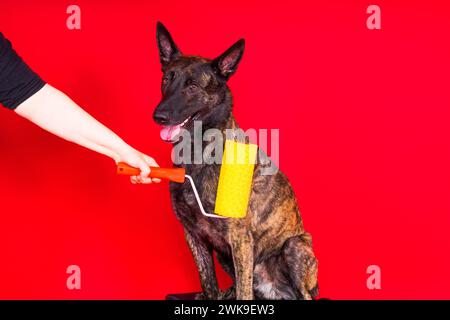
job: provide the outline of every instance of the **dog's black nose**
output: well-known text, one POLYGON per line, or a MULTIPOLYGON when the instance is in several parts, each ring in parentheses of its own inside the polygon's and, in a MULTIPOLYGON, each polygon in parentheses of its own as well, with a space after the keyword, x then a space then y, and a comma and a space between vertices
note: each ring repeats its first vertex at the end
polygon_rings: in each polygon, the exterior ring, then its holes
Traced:
POLYGON ((169 116, 168 112, 158 111, 153 114, 154 121, 159 124, 167 124, 169 120, 169 116))

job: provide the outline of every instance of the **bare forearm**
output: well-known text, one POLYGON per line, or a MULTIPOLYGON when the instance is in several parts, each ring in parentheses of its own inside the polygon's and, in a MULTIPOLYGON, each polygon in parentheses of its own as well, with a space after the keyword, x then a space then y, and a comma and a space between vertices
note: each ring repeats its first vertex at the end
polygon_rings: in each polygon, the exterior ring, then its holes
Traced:
POLYGON ((24 117, 46 130, 62 138, 108 156, 118 161, 121 152, 126 152, 126 149, 130 148, 126 143, 113 132, 95 119, 82 109, 65 94, 47 84, 42 89, 19 106, 15 111, 20 115, 24 117))
MULTIPOLYGON (((60 137, 112 158, 117 162, 122 161, 141 169, 141 176, 132 177, 132 182, 139 183, 149 183, 153 180, 147 177, 150 172, 149 166, 158 166, 154 159, 138 151, 127 144, 116 134, 87 113, 66 95, 60 91, 47 84, 44 87, 16 108, 15 112, 44 129, 60 137)), ((159 181, 157 178, 152 181, 159 181)))

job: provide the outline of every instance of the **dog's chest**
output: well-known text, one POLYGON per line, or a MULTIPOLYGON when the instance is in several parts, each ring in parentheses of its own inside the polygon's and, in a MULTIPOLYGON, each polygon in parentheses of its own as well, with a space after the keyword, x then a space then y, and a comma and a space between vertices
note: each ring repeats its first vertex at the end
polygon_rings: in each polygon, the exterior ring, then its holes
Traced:
MULTIPOLYGON (((229 253, 228 231, 228 227, 226 219, 213 218, 204 216, 201 212, 193 191, 188 181, 183 184, 178 184, 172 183, 170 188, 173 207, 177 216, 187 231, 195 235, 212 246, 215 250, 224 254, 229 253)), ((191 173, 192 175, 204 208, 206 212, 212 213, 214 209, 218 177, 219 171, 212 169, 207 170, 203 170, 198 173, 197 172, 191 173)))

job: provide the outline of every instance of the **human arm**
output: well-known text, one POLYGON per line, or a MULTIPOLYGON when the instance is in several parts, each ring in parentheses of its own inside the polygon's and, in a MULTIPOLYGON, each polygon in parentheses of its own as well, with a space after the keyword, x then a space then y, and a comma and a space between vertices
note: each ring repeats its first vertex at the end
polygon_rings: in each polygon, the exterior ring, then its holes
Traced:
MULTIPOLYGON (((123 162, 141 169, 141 175, 136 177, 131 178, 132 182, 137 183, 149 183, 153 180, 147 177, 150 172, 149 166, 158 166, 154 159, 138 151, 127 144, 116 134, 87 113, 66 95, 62 92, 46 83, 41 89, 14 109, 16 113, 48 131, 66 140, 70 141, 107 156, 113 159, 116 163, 123 162)), ((156 178, 152 181, 158 181, 156 178)))

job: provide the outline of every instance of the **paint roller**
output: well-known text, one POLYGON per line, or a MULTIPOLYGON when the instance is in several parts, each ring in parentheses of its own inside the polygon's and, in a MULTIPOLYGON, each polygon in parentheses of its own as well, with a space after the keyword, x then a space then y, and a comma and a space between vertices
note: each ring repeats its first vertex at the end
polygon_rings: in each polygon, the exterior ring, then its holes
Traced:
MULTIPOLYGON (((189 180, 201 212, 204 216, 215 218, 242 218, 246 216, 251 190, 254 167, 257 155, 257 145, 237 142, 233 140, 226 140, 222 161, 216 196, 214 213, 207 213, 204 209, 192 177, 186 174, 184 168, 170 168, 150 167, 151 171, 149 177, 169 180, 178 183, 184 183, 186 178, 189 180)), ((117 173, 123 175, 140 175, 140 170, 123 163, 118 163, 117 173)))

